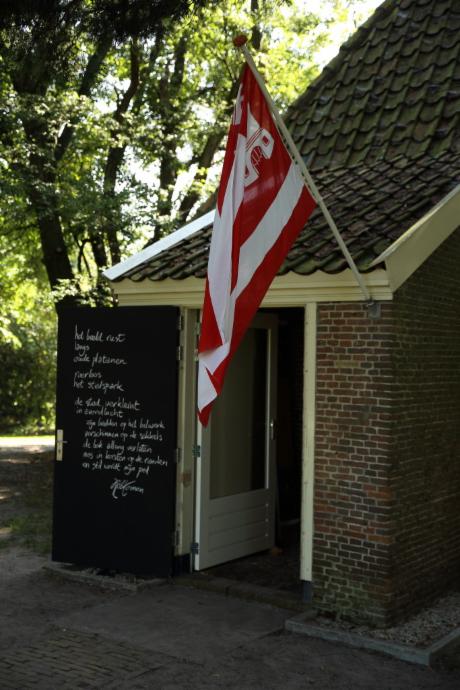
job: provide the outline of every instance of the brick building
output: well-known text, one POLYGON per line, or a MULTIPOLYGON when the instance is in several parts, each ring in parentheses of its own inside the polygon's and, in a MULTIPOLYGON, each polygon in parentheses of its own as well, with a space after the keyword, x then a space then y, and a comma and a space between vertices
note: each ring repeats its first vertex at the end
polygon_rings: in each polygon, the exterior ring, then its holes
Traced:
POLYGON ((176 497, 177 560, 198 569, 269 547, 275 542, 275 497, 285 521, 300 518, 300 579, 318 607, 353 618, 388 623, 420 607, 453 585, 460 569, 460 148, 460 10, 457 0, 386 0, 289 110, 285 119, 362 274, 375 304, 368 307, 318 209, 300 235, 265 298, 259 320, 235 370, 226 399, 206 433, 196 425, 195 328, 202 303, 213 211, 106 272, 120 305, 175 305, 182 309, 183 325, 179 396, 179 444, 183 452, 176 497), (252 476, 244 478, 237 461, 241 456, 252 468, 252 476), (239 434, 241 410, 250 425, 239 434), (265 451, 254 460, 254 446, 265 451), (241 472, 241 484, 230 485, 241 472), (265 414, 253 413, 257 403, 265 414), (258 500, 245 503, 250 494, 258 500))

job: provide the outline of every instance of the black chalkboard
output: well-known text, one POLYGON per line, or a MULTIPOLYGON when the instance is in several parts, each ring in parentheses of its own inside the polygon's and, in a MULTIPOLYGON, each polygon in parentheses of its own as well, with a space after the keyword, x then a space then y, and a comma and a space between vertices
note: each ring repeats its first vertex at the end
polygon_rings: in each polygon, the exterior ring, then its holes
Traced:
POLYGON ((177 432, 177 375, 178 309, 170 307, 120 307, 116 308, 79 308, 63 310, 59 318, 58 341, 58 369, 56 419, 57 436, 63 433, 62 460, 58 448, 55 462, 52 559, 56 561, 141 575, 166 576, 171 573, 175 501, 175 455, 177 432))

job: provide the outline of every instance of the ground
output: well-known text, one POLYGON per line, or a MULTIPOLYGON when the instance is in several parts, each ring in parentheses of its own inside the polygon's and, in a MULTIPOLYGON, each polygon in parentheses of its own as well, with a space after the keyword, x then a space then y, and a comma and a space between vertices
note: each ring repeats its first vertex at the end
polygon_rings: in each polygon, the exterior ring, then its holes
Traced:
POLYGON ((391 690, 416 689, 457 690, 460 685, 460 669, 446 666, 432 669, 401 662, 392 658, 286 632, 283 623, 293 613, 270 605, 239 600, 212 592, 193 589, 173 581, 138 592, 122 590, 108 591, 95 586, 60 579, 43 568, 48 562, 52 463, 50 455, 29 449, 3 449, 0 454, 0 674, 0 688, 17 690, 65 688, 188 689, 323 688, 328 690, 363 689, 391 690))

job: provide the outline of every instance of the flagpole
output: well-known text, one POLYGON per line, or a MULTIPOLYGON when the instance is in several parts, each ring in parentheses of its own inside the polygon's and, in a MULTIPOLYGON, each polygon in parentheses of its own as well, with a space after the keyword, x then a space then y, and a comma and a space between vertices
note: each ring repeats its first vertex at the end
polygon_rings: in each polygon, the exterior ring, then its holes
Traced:
POLYGON ((360 287, 367 302, 371 303, 373 300, 367 287, 333 219, 294 142, 291 135, 282 118, 266 87, 263 79, 258 71, 253 59, 246 45, 247 37, 242 35, 234 38, 234 45, 242 51, 249 66, 270 107, 275 120, 278 127, 285 139, 291 154, 298 165, 306 183, 311 193, 321 210, 344 256, 360 287))

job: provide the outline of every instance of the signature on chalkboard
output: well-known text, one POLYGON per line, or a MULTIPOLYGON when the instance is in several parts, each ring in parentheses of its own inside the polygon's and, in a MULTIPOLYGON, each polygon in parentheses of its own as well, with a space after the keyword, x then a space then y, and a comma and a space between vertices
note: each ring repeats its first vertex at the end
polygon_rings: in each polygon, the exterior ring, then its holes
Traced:
POLYGON ((135 481, 121 480, 115 479, 112 483, 110 487, 112 494, 113 498, 118 499, 119 497, 118 492, 120 492, 122 497, 127 496, 129 492, 141 493, 142 495, 144 492, 144 488, 135 484, 135 481))

